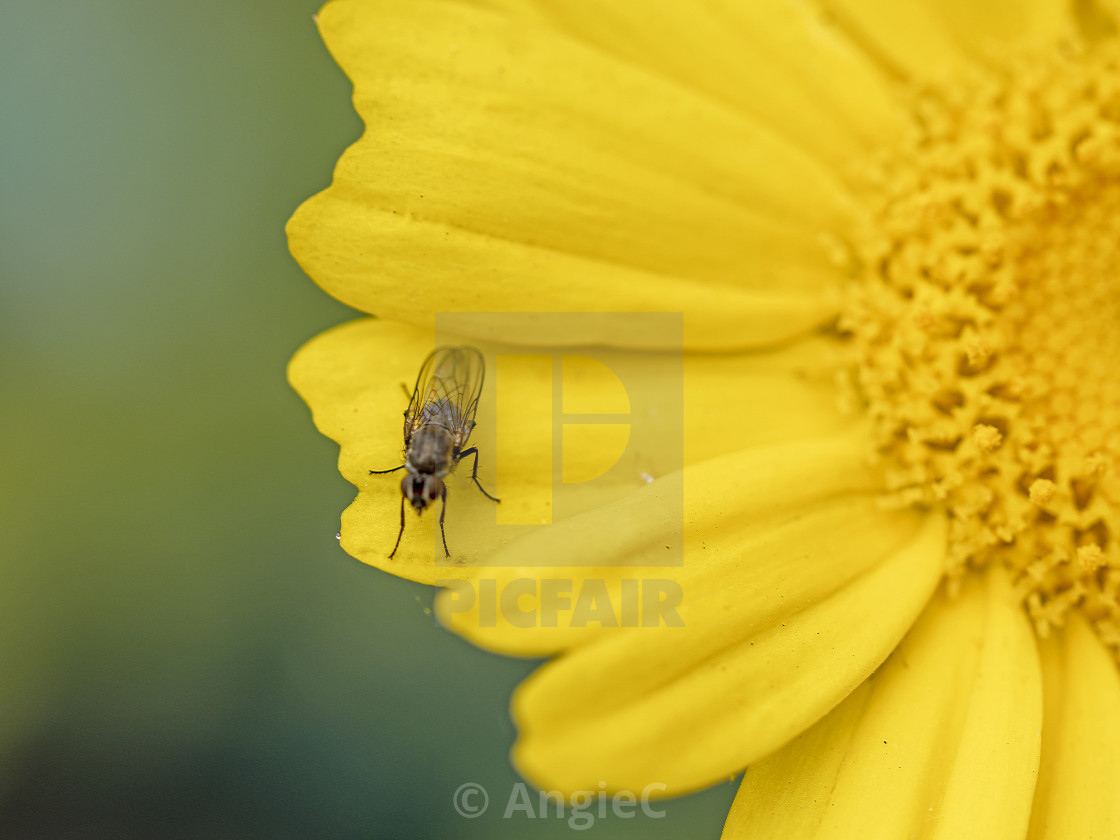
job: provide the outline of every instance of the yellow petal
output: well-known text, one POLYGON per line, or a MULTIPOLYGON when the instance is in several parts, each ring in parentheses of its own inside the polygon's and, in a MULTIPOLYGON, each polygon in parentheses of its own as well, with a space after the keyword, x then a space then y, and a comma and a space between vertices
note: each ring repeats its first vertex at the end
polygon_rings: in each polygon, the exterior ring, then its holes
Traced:
POLYGON ((1038 766, 1042 720, 1041 675, 1032 631, 1001 569, 983 585, 973 581, 956 600, 941 593, 878 674, 819 724, 770 757, 748 769, 725 827, 724 838, 789 837, 817 840, 849 838, 987 840, 1021 838, 1026 830, 1038 766))
POLYGON ((1029 840, 1063 840, 1067 838, 1112 838, 1120 836, 1120 798, 1117 794, 1117 781, 1120 777, 1120 679, 1113 659, 1079 613, 1070 613, 1065 628, 1058 636, 1041 642, 1045 697, 1041 767, 1031 820, 1029 840))
MULTIPOLYGON (((437 570, 435 521, 431 515, 420 521, 410 512, 402 548, 392 561, 387 557, 397 537, 401 496, 400 474, 370 475, 370 469, 388 469, 403 464, 403 416, 422 361, 433 346, 432 332, 390 322, 365 319, 338 326, 307 343, 292 360, 287 373, 291 384, 309 406, 316 426, 322 433, 340 444, 339 472, 361 492, 342 517, 341 546, 354 557, 407 578, 423 581, 464 576, 466 572, 453 565, 437 570)), ((447 517, 449 530, 454 528, 460 516, 483 515, 484 502, 459 481, 449 492, 452 503, 447 517)), ((487 477, 485 460, 479 473, 487 477)))
POLYGON ((1054 46, 1074 33, 1073 4, 1067 0, 1033 0, 1027 4, 1019 0, 938 0, 935 6, 943 15, 948 29, 957 40, 973 54, 982 57, 990 57, 1005 52, 1009 45, 1036 46, 1054 46))
POLYGON ((684 627, 642 628, 604 635, 594 643, 572 650, 540 669, 516 693, 512 707, 521 735, 513 756, 520 770, 543 787, 567 790, 593 788, 602 780, 608 788, 639 790, 653 781, 666 785, 667 793, 678 793, 713 783, 768 753, 810 726, 856 687, 886 658, 921 610, 937 583, 944 554, 945 521, 934 514, 915 533, 916 513, 884 514, 878 526, 853 534, 836 527, 834 544, 802 532, 785 542, 778 531, 770 536, 779 547, 767 560, 765 578, 751 580, 751 557, 765 557, 769 547, 748 546, 736 574, 722 576, 695 598, 686 587, 681 611, 684 627), (848 581, 825 580, 818 591, 794 569, 823 555, 845 570, 857 567, 860 545, 872 568, 848 581), (773 573, 778 552, 784 556, 790 582, 773 573))
POLYGON ((722 355, 687 354, 684 359, 685 463, 694 463, 745 448, 797 439, 807 439, 830 434, 850 424, 853 420, 838 404, 835 378, 844 363, 833 340, 822 338, 800 340, 775 351, 722 355))
POLYGON ((1003 54, 1008 46, 1051 47, 1073 35, 1076 30, 1072 4, 1065 0, 1041 0, 1025 3, 1015 0, 825 0, 825 6, 830 9, 855 43, 863 45, 869 55, 881 57, 884 65, 903 75, 919 80, 943 77, 972 58, 985 58, 1003 54))
MULTIPOLYGON (((373 207, 333 188, 306 201, 288 223, 289 247, 310 276, 332 295, 357 308, 390 319, 425 328, 439 312, 484 312, 476 324, 462 317, 463 333, 479 339, 558 345, 587 343, 674 350, 670 343, 652 343, 603 328, 592 312, 685 312, 685 342, 688 347, 702 349, 765 347, 803 334, 833 318, 838 308, 830 295, 780 287, 778 277, 798 277, 797 266, 777 268, 757 274, 744 268, 744 276, 761 277, 773 285, 762 289, 713 288, 690 277, 665 274, 541 247, 537 244, 373 207), (517 321, 497 335, 486 313, 525 312, 586 312, 592 315, 572 329, 540 329, 532 318, 517 321)), ((449 175, 453 182, 462 183, 458 175, 449 175)))
MULTIPOLYGON (((480 576, 494 581, 494 592, 504 592, 517 581, 534 580, 534 606, 541 607, 555 581, 570 581, 568 602, 549 609, 547 619, 524 626, 480 600, 478 587, 450 591, 437 598, 437 613, 446 624, 482 646, 509 653, 530 654, 550 653, 594 638, 613 625, 601 621, 580 623, 581 593, 585 602, 604 587, 621 629, 633 608, 622 594, 652 582, 669 581, 687 596, 686 611, 702 605, 701 620, 712 617, 729 622, 773 611, 772 603, 755 604, 755 600, 788 597, 795 590, 804 598, 835 590, 880 558, 873 546, 889 552, 909 526, 908 516, 884 520, 871 495, 876 486, 874 475, 864 467, 865 442, 860 435, 850 434, 748 449, 688 467, 683 474, 683 510, 681 476, 666 476, 615 502, 537 530, 491 554, 480 576), (834 556, 829 547, 844 534, 851 555, 834 556), (729 601, 729 613, 712 612, 712 596, 729 601), (683 565, 679 564, 682 521, 685 527, 683 565)), ((697 654, 700 642, 671 632, 667 644, 684 643, 697 654)), ((637 645, 647 644, 652 631, 645 629, 632 640, 637 645)))
MULTIPOLYGON (((526 423, 497 427, 494 396, 502 394, 538 413, 537 423, 544 423, 545 489, 551 492, 549 504, 556 520, 617 501, 689 463, 751 446, 834 432, 846 423, 834 406, 827 371, 834 364, 832 347, 818 340, 776 352, 739 357, 687 356, 644 354, 600 350, 586 351, 626 376, 622 383, 636 400, 626 420, 633 445, 619 462, 611 438, 591 440, 561 457, 568 472, 585 475, 606 464, 613 468, 596 481, 574 484, 551 479, 552 436, 561 434, 566 418, 553 416, 545 405, 541 414, 529 395, 540 390, 527 371, 504 378, 494 359, 522 357, 544 360, 546 375, 553 367, 550 349, 481 344, 489 360, 487 382, 471 442, 479 447, 482 484, 494 492, 496 467, 500 466, 502 508, 477 493, 464 466, 450 479, 446 525, 453 561, 444 560, 436 515, 417 516, 408 509, 401 547, 392 560, 387 559, 400 529, 400 475, 369 475, 369 469, 386 469, 402 464, 402 414, 421 362, 436 341, 431 330, 367 318, 338 327, 309 342, 294 358, 289 371, 290 381, 312 409, 317 428, 341 445, 339 468, 345 478, 360 489, 358 497, 343 516, 342 545, 353 556, 398 575, 426 582, 472 576, 472 565, 525 529, 497 524, 540 490, 538 429, 526 423)), ((609 377, 584 382, 585 405, 610 405, 619 382, 609 377)), ((546 380, 544 392, 551 396, 553 384, 546 380)))
MULTIPOLYGON (((829 119, 847 125, 870 147, 881 148, 905 128, 904 114, 898 106, 897 92, 881 66, 857 45, 814 5, 783 0, 755 0, 749 3, 721 3, 724 7, 723 11, 736 21, 740 33, 757 44, 760 51, 795 75, 799 83, 806 87, 821 113, 829 115, 829 119)), ((765 72, 760 61, 759 72, 765 72)))
POLYGON ((881 143, 899 130, 901 113, 892 99, 885 76, 841 35, 829 29, 810 7, 781 0, 759 0, 740 4, 711 0, 682 3, 677 0, 650 0, 640 3, 583 4, 560 0, 544 0, 533 7, 530 14, 570 36, 661 77, 669 79, 756 118, 796 145, 835 166, 847 166, 852 156, 865 152, 869 143, 881 143))
POLYGON ((859 45, 872 58, 881 60, 884 67, 904 77, 911 77, 919 80, 942 76, 962 67, 968 59, 960 44, 955 40, 935 0, 823 0, 823 5, 855 44, 859 45))
POLYGON ((726 840, 753 840, 757 838, 789 838, 793 840, 813 840, 818 837, 821 823, 830 806, 832 793, 843 768, 876 680, 874 676, 860 685, 835 709, 776 753, 748 768, 727 818, 722 836, 726 840))
MULTIPOLYGON (((662 79, 539 26, 479 8, 433 3, 362 3, 334 0, 319 17, 324 38, 355 83, 355 102, 369 129, 339 162, 333 186, 301 207, 288 225, 291 251, 318 283, 351 306, 424 326, 436 311, 685 311, 687 342, 704 347, 757 346, 802 333, 836 311, 831 295, 838 277, 820 237, 848 226, 848 197, 828 170, 749 117, 669 80, 662 79)), ((539 343, 571 343, 571 336, 527 333, 504 338, 539 343)), ((592 335, 594 341, 621 343, 626 336, 592 335)))

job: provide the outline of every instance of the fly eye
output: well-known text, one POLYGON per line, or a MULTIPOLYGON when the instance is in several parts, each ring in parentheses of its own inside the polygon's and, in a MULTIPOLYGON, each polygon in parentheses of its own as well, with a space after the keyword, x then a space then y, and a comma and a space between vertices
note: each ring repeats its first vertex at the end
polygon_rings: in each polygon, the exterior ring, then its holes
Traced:
POLYGON ((432 478, 427 485, 427 498, 429 502, 433 502, 442 495, 444 486, 442 480, 438 478, 432 478))

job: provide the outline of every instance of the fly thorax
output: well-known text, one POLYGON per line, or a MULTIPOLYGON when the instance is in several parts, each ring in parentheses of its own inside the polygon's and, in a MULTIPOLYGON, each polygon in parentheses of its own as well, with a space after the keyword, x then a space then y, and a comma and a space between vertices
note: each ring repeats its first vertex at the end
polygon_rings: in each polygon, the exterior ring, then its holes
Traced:
POLYGON ((424 425, 415 432, 409 442, 407 453, 407 462, 410 468, 416 472, 442 476, 447 474, 453 465, 454 438, 450 430, 434 425, 424 425))

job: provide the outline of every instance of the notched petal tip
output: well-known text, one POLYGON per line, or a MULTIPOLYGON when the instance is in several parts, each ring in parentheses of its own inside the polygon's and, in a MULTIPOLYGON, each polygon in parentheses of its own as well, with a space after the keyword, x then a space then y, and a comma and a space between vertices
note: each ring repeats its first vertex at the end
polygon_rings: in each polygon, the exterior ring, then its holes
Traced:
MULTIPOLYGON (((831 173, 747 118, 541 27, 522 28, 509 18, 466 5, 351 3, 335 0, 319 16, 325 39, 356 85, 356 102, 370 128, 339 162, 332 187, 305 203, 289 223, 290 248, 301 265, 329 293, 365 312, 421 325, 445 311, 645 311, 654 300, 657 310, 686 313, 686 345, 702 348, 763 347, 806 333, 835 316, 840 276, 820 237, 849 219, 850 201, 831 173)), ((602 331, 587 340, 619 346, 650 347, 626 333, 602 331)), ((518 342, 576 344, 573 336, 528 333, 503 337, 518 342)))

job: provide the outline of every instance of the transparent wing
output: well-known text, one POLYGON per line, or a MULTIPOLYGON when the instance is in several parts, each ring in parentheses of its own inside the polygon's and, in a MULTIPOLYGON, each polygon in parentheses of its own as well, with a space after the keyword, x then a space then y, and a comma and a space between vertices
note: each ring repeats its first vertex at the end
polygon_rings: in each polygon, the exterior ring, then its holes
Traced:
POLYGON ((475 417, 484 379, 484 359, 477 347, 465 346, 439 346, 427 357, 422 365, 409 406, 405 413, 404 435, 406 444, 417 429, 424 425, 432 424, 447 428, 455 436, 456 446, 462 449, 475 426, 475 417))

